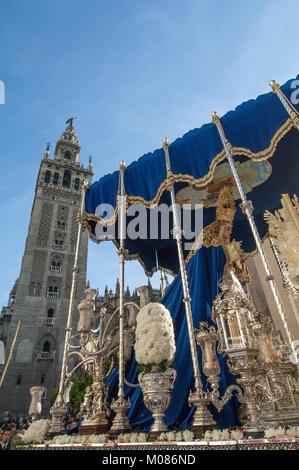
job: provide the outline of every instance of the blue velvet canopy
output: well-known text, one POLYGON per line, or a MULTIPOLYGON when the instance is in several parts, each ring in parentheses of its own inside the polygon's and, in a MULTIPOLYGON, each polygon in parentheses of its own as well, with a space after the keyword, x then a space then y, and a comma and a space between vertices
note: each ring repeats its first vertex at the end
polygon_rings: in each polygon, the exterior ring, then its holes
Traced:
MULTIPOLYGON (((299 134, 277 96, 272 91, 246 102, 226 114, 220 119, 227 139, 231 143, 235 163, 241 165, 250 163, 258 179, 261 167, 268 172, 267 177, 247 188, 248 196, 253 203, 254 215, 261 237, 266 234, 266 225, 263 219, 263 211, 279 208, 281 193, 298 194, 299 146, 299 134)), ((172 143, 169 148, 170 165, 176 193, 188 185, 198 189, 210 187, 216 174, 226 157, 216 126, 211 123, 189 132, 172 143)), ((139 158, 127 167, 124 176, 124 185, 128 204, 143 204, 148 210, 153 204, 164 203, 170 205, 164 150, 160 148, 139 158)), ((108 225, 115 224, 115 243, 118 244, 117 209, 117 196, 119 192, 119 170, 94 182, 86 193, 84 225, 93 241, 100 242, 96 235, 96 224, 108 225), (114 209, 114 214, 97 213, 97 209, 100 204, 110 204, 114 209)), ((168 241, 161 238, 153 240, 149 238, 133 240, 125 239, 125 246, 132 258, 137 258, 142 264, 147 275, 152 275, 160 266, 176 275, 179 269, 174 237, 170 234, 168 241)), ((255 244, 244 215, 237 204, 233 237, 242 241, 243 250, 250 253, 255 249, 255 244)), ((203 212, 204 226, 215 219, 215 207, 206 207, 203 212)), ((280 87, 286 97, 291 100, 293 78, 280 87)), ((299 104, 293 103, 294 109, 299 112, 299 104)), ((184 252, 185 259, 191 253, 184 252)), ((240 198, 236 192, 236 199, 240 198)), ((247 173, 253 170, 248 168, 247 173)))

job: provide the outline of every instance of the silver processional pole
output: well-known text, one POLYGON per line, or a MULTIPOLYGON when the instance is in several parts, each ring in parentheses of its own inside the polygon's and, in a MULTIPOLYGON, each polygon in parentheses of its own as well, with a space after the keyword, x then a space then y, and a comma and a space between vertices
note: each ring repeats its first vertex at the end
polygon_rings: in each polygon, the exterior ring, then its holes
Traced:
POLYGON ((126 198, 124 188, 124 172, 126 168, 124 161, 121 161, 119 168, 120 176, 120 194, 118 197, 120 247, 119 248, 118 253, 120 261, 120 272, 119 321, 119 381, 118 398, 112 402, 111 407, 116 414, 110 432, 112 435, 131 431, 131 427, 126 413, 131 407, 129 398, 125 400, 124 391, 124 367, 125 363, 124 358, 124 265, 127 252, 124 245, 126 230, 125 218, 126 216, 126 198))
POLYGON ((295 127, 299 130, 299 118, 297 110, 295 109, 289 101, 281 90, 279 84, 274 81, 276 80, 271 80, 270 83, 269 83, 271 87, 273 92, 277 95, 282 104, 291 118, 295 127))
POLYGON ((183 293, 188 331, 191 353, 195 383, 195 392, 190 392, 189 400, 194 405, 196 409, 192 426, 192 430, 196 436, 202 435, 206 429, 216 427, 216 423, 207 407, 210 402, 210 400, 203 391, 200 375, 199 363, 198 358, 194 330, 188 281, 184 260, 182 248, 182 231, 177 212, 177 206, 175 200, 175 195, 173 183, 173 178, 170 165, 169 154, 169 144, 167 138, 164 138, 163 147, 165 154, 167 173, 167 177, 169 184, 168 189, 170 192, 174 223, 173 233, 176 239, 179 261, 183 293))
POLYGON ((296 357, 294 347, 283 309, 274 279, 269 266, 268 262, 253 216, 252 217, 253 207, 252 202, 246 198, 243 188, 232 157, 232 146, 227 140, 219 117, 216 112, 212 112, 212 121, 216 126, 226 153, 227 158, 237 186, 242 200, 240 206, 242 211, 246 216, 250 225, 256 244, 259 253, 267 276, 266 278, 269 283, 279 313, 286 332, 289 343, 294 357, 296 357))
POLYGON ((90 185, 90 181, 85 180, 82 185, 80 215, 80 221, 78 227, 76 246, 75 257, 72 272, 72 281, 69 306, 68 312, 66 332, 64 346, 59 387, 58 394, 53 408, 52 421, 50 427, 50 433, 57 433, 64 430, 62 419, 66 412, 66 405, 64 402, 64 386, 67 364, 67 354, 69 347, 69 341, 72 329, 72 322, 75 299, 75 294, 79 269, 78 263, 82 231, 85 203, 85 195, 90 185))

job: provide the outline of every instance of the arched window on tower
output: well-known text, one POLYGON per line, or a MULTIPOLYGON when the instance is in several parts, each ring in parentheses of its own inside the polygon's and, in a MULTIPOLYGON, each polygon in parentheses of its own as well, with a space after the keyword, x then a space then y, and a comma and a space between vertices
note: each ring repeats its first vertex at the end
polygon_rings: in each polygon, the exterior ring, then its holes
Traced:
POLYGON ((43 344, 42 350, 41 351, 38 355, 38 359, 54 359, 55 355, 56 354, 52 351, 51 353, 51 345, 49 341, 47 339, 43 344))
POLYGON ((65 170, 63 177, 62 185, 65 187, 70 187, 71 181, 71 172, 69 170, 65 170))
POLYGON ((42 352, 50 352, 50 343, 49 341, 45 341, 45 343, 43 345, 42 352))
POLYGON ((54 185, 58 185, 59 179, 59 173, 55 172, 53 178, 53 183, 54 185))
POLYGON ((59 298, 59 290, 57 286, 52 286, 52 285, 48 287, 47 293, 47 297, 50 298, 55 299, 59 298))
POLYGON ((46 324, 49 325, 53 325, 54 323, 54 309, 50 308, 47 313, 46 324))
POLYGON ((56 345, 54 337, 51 336, 51 335, 47 335, 42 338, 41 339, 38 346, 37 359, 40 360, 51 360, 55 359, 56 351, 56 345))
POLYGON ((65 244, 64 245, 64 240, 60 238, 58 238, 53 241, 53 247, 58 250, 64 250, 65 244))
POLYGON ((44 179, 45 183, 49 183, 50 181, 51 175, 51 171, 49 170, 47 170, 45 174, 45 178, 44 179))
POLYGON ((80 184, 80 179, 79 178, 75 178, 75 185, 74 183, 75 190, 79 190, 80 184))
POLYGON ((63 231, 67 230, 67 225, 64 220, 60 219, 62 220, 58 220, 56 223, 56 228, 59 230, 65 230, 63 231))
POLYGON ((64 159, 65 158, 69 160, 71 160, 72 156, 71 152, 69 151, 65 151, 64 155, 64 159))
POLYGON ((51 271, 60 272, 62 271, 62 264, 61 260, 59 256, 55 256, 51 261, 50 265, 50 269, 51 271))
POLYGON ((16 385, 20 385, 22 380, 22 375, 18 375, 17 378, 16 385))
POLYGON ((40 384, 43 385, 45 383, 46 379, 46 375, 44 374, 42 374, 40 384))

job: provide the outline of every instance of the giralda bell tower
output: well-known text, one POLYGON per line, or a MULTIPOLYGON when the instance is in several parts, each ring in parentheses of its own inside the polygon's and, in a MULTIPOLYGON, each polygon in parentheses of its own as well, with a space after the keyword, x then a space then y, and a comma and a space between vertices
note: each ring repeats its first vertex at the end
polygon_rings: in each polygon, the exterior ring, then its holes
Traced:
MULTIPOLYGON (((72 272, 78 228, 77 218, 80 207, 82 181, 92 179, 92 168, 91 160, 86 168, 78 161, 81 149, 73 124, 73 117, 67 121, 67 126, 56 145, 53 158, 51 158, 48 145, 41 162, 35 189, 35 193, 23 258, 19 277, 9 297, 9 305, 2 310, 2 335, 5 345, 5 356, 7 360, 18 322, 20 326, 12 357, 0 390, 0 416, 7 410, 12 417, 28 415, 31 399, 29 387, 42 385, 46 389, 42 402, 42 416, 48 417, 50 406, 50 396, 53 389, 59 382, 72 277, 72 272)), ((88 237, 85 231, 82 235, 79 260, 80 271, 77 280, 76 299, 74 313, 74 326, 78 320, 77 305, 84 296, 86 280, 88 237)))

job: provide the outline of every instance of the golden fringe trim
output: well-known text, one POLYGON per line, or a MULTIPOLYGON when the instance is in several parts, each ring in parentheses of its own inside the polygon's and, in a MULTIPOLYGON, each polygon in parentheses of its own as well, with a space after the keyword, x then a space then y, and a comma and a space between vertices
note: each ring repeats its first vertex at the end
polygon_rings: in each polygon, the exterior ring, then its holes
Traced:
POLYGON ((232 147, 232 151, 233 155, 244 155, 250 158, 255 161, 262 161, 267 160, 272 157, 276 149, 278 144, 283 137, 290 131, 294 124, 291 118, 288 118, 286 122, 278 129, 272 138, 270 146, 262 151, 255 153, 251 152, 250 149, 239 147, 232 147))

